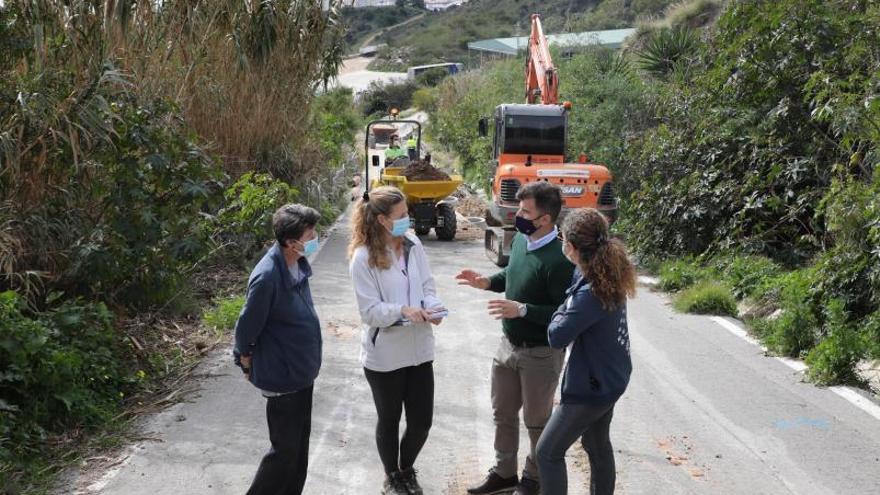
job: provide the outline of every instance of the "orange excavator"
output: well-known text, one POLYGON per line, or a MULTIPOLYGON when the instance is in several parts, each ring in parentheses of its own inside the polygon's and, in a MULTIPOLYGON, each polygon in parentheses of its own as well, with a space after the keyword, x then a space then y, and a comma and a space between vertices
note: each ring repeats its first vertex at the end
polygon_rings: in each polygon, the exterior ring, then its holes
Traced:
MULTIPOLYGON (((544 181, 558 185, 562 190, 564 204, 561 220, 568 210, 584 207, 598 208, 612 223, 617 217, 617 201, 613 188, 611 172, 604 165, 589 163, 585 154, 581 154, 578 163, 566 163, 568 116, 571 106, 570 102, 559 103, 559 85, 558 70, 554 67, 548 43, 543 31, 539 14, 531 16, 531 34, 529 38, 525 76, 526 104, 503 104, 496 107, 492 121, 494 127, 493 152, 491 166, 495 172, 492 181, 492 200, 486 214, 485 246, 488 257, 499 266, 507 265, 510 246, 515 233, 514 224, 518 203, 516 196, 518 189, 529 182, 544 181)), ((490 118, 482 118, 479 123, 479 134, 484 137, 489 135, 490 118)))

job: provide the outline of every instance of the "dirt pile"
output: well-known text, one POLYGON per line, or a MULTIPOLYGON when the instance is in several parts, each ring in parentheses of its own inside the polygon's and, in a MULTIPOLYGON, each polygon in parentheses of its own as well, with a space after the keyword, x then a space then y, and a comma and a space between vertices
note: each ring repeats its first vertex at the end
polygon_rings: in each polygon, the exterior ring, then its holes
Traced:
POLYGON ((401 174, 409 180, 412 181, 446 181, 450 180, 450 176, 441 170, 433 166, 427 161, 412 161, 401 174))
POLYGON ((483 217, 487 206, 485 202, 475 195, 471 195, 460 199, 456 208, 459 213, 465 217, 483 217))

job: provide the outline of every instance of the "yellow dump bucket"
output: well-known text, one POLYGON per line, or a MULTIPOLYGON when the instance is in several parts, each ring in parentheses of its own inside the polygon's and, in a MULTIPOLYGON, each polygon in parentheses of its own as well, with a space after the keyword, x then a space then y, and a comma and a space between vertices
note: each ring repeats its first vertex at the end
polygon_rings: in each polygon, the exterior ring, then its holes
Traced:
POLYGON ((406 177, 399 175, 404 169, 400 168, 385 168, 380 179, 374 182, 373 187, 384 185, 394 186, 401 190, 407 198, 408 203, 432 200, 439 201, 449 196, 462 184, 463 180, 460 175, 451 175, 449 181, 409 181, 406 177))

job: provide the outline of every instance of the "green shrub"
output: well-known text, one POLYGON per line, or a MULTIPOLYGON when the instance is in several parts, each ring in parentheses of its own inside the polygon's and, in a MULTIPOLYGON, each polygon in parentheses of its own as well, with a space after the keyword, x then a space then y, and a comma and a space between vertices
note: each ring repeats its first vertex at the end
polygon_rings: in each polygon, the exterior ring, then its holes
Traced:
MULTIPOLYGON (((0 292, 0 416, 0 465, 23 466, 40 457, 47 435, 60 432, 67 428, 90 428, 108 421, 115 415, 126 390, 137 380, 124 364, 122 347, 111 325, 111 314, 104 305, 69 299, 49 310, 35 314, 28 312, 21 297, 12 291, 0 292)), ((53 293, 48 300, 52 305, 57 303, 61 296, 53 293)))
POLYGON ((316 208, 321 215, 321 218, 318 225, 318 229, 321 230, 332 225, 343 211, 343 208, 339 202, 333 202, 325 200, 316 208))
POLYGON ((700 281, 710 277, 712 275, 707 269, 701 268, 693 258, 686 258, 677 260, 668 261, 661 264, 658 275, 659 281, 658 287, 665 291, 677 291, 689 288, 700 281))
POLYGON ((233 329, 245 302, 245 296, 232 296, 225 298, 219 299, 215 301, 213 307, 205 311, 202 318, 203 323, 210 328, 216 335, 221 335, 233 329))
POLYGON ((271 228, 271 217, 280 206, 295 201, 299 195, 299 191, 284 182, 273 178, 267 174, 246 173, 225 191, 226 205, 219 213, 216 220, 219 233, 224 240, 232 243, 247 255, 259 250, 266 242, 274 237, 271 228))
POLYGON ((353 104, 353 95, 350 89, 343 87, 338 87, 316 97, 313 103, 313 121, 311 125, 313 139, 319 143, 325 163, 330 167, 336 167, 343 164, 345 157, 346 145, 354 146, 355 131, 362 126, 360 116, 353 104))
POLYGON ((737 304, 728 287, 716 282, 704 281, 682 291, 676 298, 674 306, 680 311, 689 313, 719 315, 728 315, 735 316, 737 312, 737 304))
POLYGON ((360 106, 362 115, 367 116, 375 114, 387 114, 393 107, 401 110, 408 109, 411 105, 414 92, 419 88, 414 82, 407 81, 400 83, 383 83, 375 82, 371 83, 367 90, 362 93, 360 97, 360 106))
POLYGON ((815 288, 817 284, 817 273, 815 269, 805 268, 768 278, 766 282, 756 293, 759 298, 782 309, 781 315, 774 319, 754 321, 753 329, 771 351, 786 356, 801 357, 817 344, 820 336, 821 322, 820 300, 815 288))
POLYGON ((765 319, 754 322, 753 329, 771 351, 778 354, 793 357, 801 357, 815 345, 818 339, 819 323, 811 308, 806 304, 787 305, 779 316, 774 319, 765 319))
POLYGON ((866 355, 873 359, 880 359, 880 309, 868 317, 863 322, 863 333, 866 346, 866 355))
MULTIPOLYGON (((103 137, 80 135, 86 143, 61 145, 60 141, 39 167, 32 160, 8 167, 0 180, 0 225, 7 227, 8 239, 0 239, 0 254, 12 246, 11 254, 4 259, 0 290, 20 288, 14 279, 34 273, 48 281, 40 291, 26 291, 38 305, 50 290, 62 290, 67 294, 100 299, 119 306, 140 307, 160 305, 179 292, 186 279, 181 275, 208 252, 209 238, 201 214, 218 208, 222 189, 218 183, 223 177, 217 163, 192 139, 173 105, 156 100, 145 105, 131 95, 121 95, 106 87, 116 72, 108 68, 94 85, 88 114, 77 114, 96 125, 101 122, 103 137), (17 172, 27 170, 34 174, 16 176, 17 172)), ((26 120, 21 125, 30 130, 42 129, 48 124, 26 120)), ((17 114, 4 114, 0 116, 18 122, 17 114)), ((42 104, 56 106, 47 94, 42 104)), ((72 130, 84 125, 68 120, 72 130)), ((62 122, 69 117, 55 116, 62 122)))
POLYGON ((782 272, 782 268, 771 260, 761 256, 731 256, 729 257, 720 257, 713 260, 712 265, 723 277, 726 282, 731 286, 734 296, 740 299, 753 296, 768 287, 782 272))
POLYGON ((876 168, 870 181, 851 178, 847 181, 835 180, 823 201, 824 210, 829 232, 834 240, 834 246, 822 254, 817 263, 817 268, 822 274, 818 289, 828 298, 840 299, 851 319, 860 319, 880 310, 880 263, 876 260, 880 249, 880 182, 880 168, 876 168))
POLYGON ((428 87, 435 87, 444 79, 450 75, 448 69, 440 67, 429 69, 416 76, 416 82, 419 86, 428 87))
POLYGON ((816 288, 819 282, 816 269, 808 267, 767 277, 764 282, 757 286, 753 292, 754 297, 779 307, 794 306, 801 304, 815 308, 820 306, 819 295, 816 288))
POLYGON ((859 334, 848 320, 842 300, 835 300, 830 302, 826 309, 827 319, 825 330, 827 337, 820 342, 807 355, 805 361, 809 367, 808 375, 814 382, 825 385, 845 383, 856 383, 860 381, 855 367, 866 354, 866 347, 863 336, 859 334))
POLYGON ((413 106, 419 109, 430 113, 436 109, 437 99, 435 92, 429 88, 421 88, 413 94, 412 102, 413 106))

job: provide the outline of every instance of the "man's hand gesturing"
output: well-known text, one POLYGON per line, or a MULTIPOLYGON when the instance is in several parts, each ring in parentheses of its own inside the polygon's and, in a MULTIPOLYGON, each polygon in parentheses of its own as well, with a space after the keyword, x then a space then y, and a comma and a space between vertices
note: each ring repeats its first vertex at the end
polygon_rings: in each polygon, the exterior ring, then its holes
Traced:
POLYGON ((464 285, 479 289, 486 290, 490 287, 490 282, 488 278, 472 270, 467 269, 460 272, 456 277, 459 285, 464 285))

